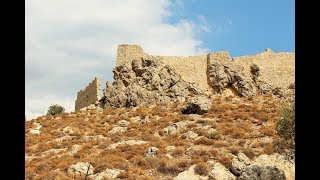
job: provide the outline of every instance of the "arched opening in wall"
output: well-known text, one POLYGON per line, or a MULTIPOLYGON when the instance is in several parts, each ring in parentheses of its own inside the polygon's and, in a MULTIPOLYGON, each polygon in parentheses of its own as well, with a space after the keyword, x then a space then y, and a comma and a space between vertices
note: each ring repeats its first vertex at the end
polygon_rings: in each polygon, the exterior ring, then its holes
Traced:
POLYGON ((86 95, 86 103, 88 103, 89 99, 89 95, 86 95))

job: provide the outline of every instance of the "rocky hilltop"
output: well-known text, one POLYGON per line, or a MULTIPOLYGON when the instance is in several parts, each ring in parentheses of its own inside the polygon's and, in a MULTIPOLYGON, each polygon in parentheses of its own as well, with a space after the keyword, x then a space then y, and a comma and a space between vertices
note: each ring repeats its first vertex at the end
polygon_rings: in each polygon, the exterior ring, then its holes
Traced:
POLYGON ((294 71, 292 54, 281 53, 277 55, 270 50, 255 56, 231 58, 227 52, 210 53, 206 56, 178 57, 153 56, 143 52, 140 46, 119 45, 116 66, 113 71, 114 75, 114 82, 108 82, 100 99, 100 83, 97 78, 77 93, 76 112, 42 116, 26 122, 26 154, 25 158, 26 170, 26 179, 160 179, 192 180, 209 179, 227 180, 238 179, 244 180, 259 179, 295 180, 294 135, 294 128, 284 131, 284 127, 292 126, 288 120, 290 110, 282 111, 286 105, 294 107, 294 80, 290 79, 294 71), (269 60, 271 65, 264 60, 269 57, 275 58, 269 60), (284 77, 278 72, 283 69, 284 77), (181 65, 182 61, 190 64, 181 65), (287 78, 286 83, 282 78, 287 78))
POLYGON ((113 70, 114 76, 114 82, 107 82, 103 93, 103 97, 100 99, 100 82, 96 77, 84 90, 78 91, 75 110, 79 110, 93 104, 102 108, 111 107, 132 107, 184 102, 189 96, 200 95, 207 96, 209 99, 213 95, 233 94, 234 96, 247 97, 251 97, 257 94, 272 94, 282 98, 294 98, 294 74, 295 70, 294 65, 294 53, 275 53, 268 49, 263 53, 252 56, 246 56, 231 58, 226 51, 210 53, 205 56, 192 56, 186 57, 164 56, 156 56, 145 53, 139 45, 127 45, 118 45, 117 60, 116 66, 113 70))

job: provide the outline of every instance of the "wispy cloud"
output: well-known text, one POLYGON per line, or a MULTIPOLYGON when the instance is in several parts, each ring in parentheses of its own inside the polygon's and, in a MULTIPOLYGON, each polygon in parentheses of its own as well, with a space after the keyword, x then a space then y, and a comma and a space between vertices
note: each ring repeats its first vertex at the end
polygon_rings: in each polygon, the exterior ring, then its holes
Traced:
POLYGON ((211 32, 211 29, 209 24, 206 19, 204 15, 198 15, 197 17, 199 21, 199 29, 204 32, 211 32))
POLYGON ((222 20, 218 21, 217 21, 216 25, 213 26, 212 31, 216 33, 227 32, 231 31, 233 24, 232 20, 229 18, 225 16, 224 16, 222 20))
POLYGON ((27 119, 33 118, 45 113, 51 104, 59 104, 64 105, 67 111, 73 111, 77 91, 85 86, 96 76, 100 77, 103 85, 106 80, 113 81, 112 69, 115 65, 116 48, 118 44, 126 43, 131 44, 140 44, 146 52, 153 54, 176 55, 194 55, 207 53, 208 49, 202 48, 202 42, 194 36, 199 30, 206 32, 210 29, 203 16, 199 16, 198 22, 184 19, 174 24, 169 24, 165 20, 175 14, 172 8, 173 2, 166 0, 121 0, 117 1, 111 0, 57 0, 53 1, 47 0, 26 0, 26 25, 25 29, 26 61, 26 113, 27 119), (202 24, 202 26, 195 26, 195 24, 202 24))

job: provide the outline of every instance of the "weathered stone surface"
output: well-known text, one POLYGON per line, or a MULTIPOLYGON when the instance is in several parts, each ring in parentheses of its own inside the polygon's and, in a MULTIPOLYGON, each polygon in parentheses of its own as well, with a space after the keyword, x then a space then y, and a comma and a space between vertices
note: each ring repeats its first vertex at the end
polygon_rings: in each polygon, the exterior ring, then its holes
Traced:
POLYGON ((189 131, 184 134, 184 135, 186 138, 187 139, 194 139, 198 137, 198 134, 192 131, 189 131))
POLYGON ((286 180, 285 174, 284 171, 281 170, 276 167, 266 166, 262 166, 252 165, 254 166, 247 167, 243 172, 237 179, 240 180, 286 180))
POLYGON ((124 170, 114 169, 106 169, 105 171, 89 176, 89 178, 92 178, 94 180, 101 180, 110 179, 114 179, 124 170))
POLYGON ((54 141, 59 142, 63 142, 70 141, 76 138, 76 136, 71 136, 68 135, 64 136, 54 139, 54 141))
POLYGON ((156 155, 158 150, 160 150, 156 147, 150 147, 146 150, 145 154, 148 156, 155 156, 156 155))
POLYGON ((90 104, 87 108, 87 110, 92 110, 96 109, 96 106, 94 104, 90 104))
POLYGON ((251 164, 251 162, 249 158, 244 154, 239 152, 237 156, 233 158, 230 170, 232 173, 238 176, 239 176, 246 167, 247 166, 251 164))
POLYGON ((126 107, 147 106, 158 103, 162 103, 164 104, 178 102, 183 102, 185 97, 190 94, 198 94, 202 93, 201 89, 196 88, 193 84, 187 82, 181 79, 180 75, 175 72, 171 67, 153 59, 132 60, 132 64, 127 64, 118 66, 113 70, 115 82, 113 83, 107 83, 107 87, 104 93, 105 96, 102 101, 105 107, 111 106, 112 107, 126 107))
POLYGON ((250 166, 252 165, 263 166, 272 166, 276 167, 284 172, 287 180, 294 180, 295 178, 295 164, 293 160, 288 160, 288 158, 287 157, 283 155, 275 154, 270 155, 262 154, 253 161, 252 162, 250 166))
POLYGON ((67 134, 71 134, 75 132, 74 131, 70 126, 66 126, 63 130, 63 133, 67 134))
POLYGON ((96 76, 95 78, 88 86, 83 89, 80 90, 77 94, 77 99, 75 103, 75 111, 77 111, 84 107, 86 107, 93 103, 94 103, 100 99, 100 82, 98 78, 96 76))
POLYGON ((211 108, 212 102, 211 104, 211 99, 210 99, 205 96, 198 96, 200 95, 193 97, 189 98, 186 107, 183 109, 182 113, 187 114, 199 114, 201 115, 209 111, 211 108))
POLYGON ((117 124, 122 127, 127 127, 129 123, 128 121, 124 120, 120 120, 117 124))
POLYGON ((69 176, 76 178, 78 178, 82 176, 83 178, 86 174, 88 170, 88 175, 94 174, 93 173, 93 166, 87 162, 79 162, 79 163, 72 165, 68 168, 68 172, 69 176))
POLYGON ((270 84, 262 83, 258 85, 258 92, 261 94, 271 94, 272 92, 272 86, 270 84))
POLYGON ((272 92, 274 95, 280 98, 283 98, 285 96, 284 93, 283 89, 282 89, 278 87, 277 87, 273 89, 272 92))
POLYGON ((86 141, 98 140, 110 138, 108 136, 107 138, 102 135, 98 135, 96 136, 83 136, 79 139, 86 141))
POLYGON ((192 165, 192 166, 187 169, 187 170, 182 172, 178 174, 179 175, 173 178, 175 180, 206 180, 208 179, 207 176, 201 176, 195 173, 195 169, 196 165, 192 165))
POLYGON ((227 169, 221 164, 217 162, 212 162, 213 166, 211 172, 209 174, 209 179, 224 180, 234 180, 237 178, 227 169))
POLYGON ((258 65, 256 64, 252 64, 250 67, 250 71, 252 75, 253 80, 256 81, 260 74, 260 69, 258 65))
MULTIPOLYGON (((102 99, 99 99, 99 82, 96 77, 84 90, 79 91, 77 95, 76 111, 91 104, 102 107, 126 107, 139 106, 157 103, 183 102, 186 94, 190 93, 196 95, 207 93, 213 88, 213 93, 221 93, 226 89, 231 88, 241 96, 250 96, 255 95, 257 91, 253 84, 258 78, 273 87, 278 87, 285 90, 294 82, 295 72, 294 63, 295 57, 295 53, 266 51, 256 55, 236 57, 231 58, 228 52, 224 51, 211 53, 199 56, 156 56, 145 53, 139 45, 122 44, 118 46, 117 55, 116 66, 113 71, 115 80, 113 83, 107 82, 107 86, 102 99)), ((266 92, 263 87, 262 91, 266 92)))
POLYGON ((209 83, 213 89, 213 91, 217 93, 221 93, 226 87, 232 87, 236 92, 242 96, 249 97, 255 95, 256 93, 255 87, 252 81, 244 76, 241 72, 235 70, 230 67, 231 66, 221 64, 220 62, 214 59, 209 59, 208 62, 208 75, 209 83))
POLYGON ((121 127, 115 126, 117 127, 113 127, 109 132, 110 133, 125 132, 126 132, 128 128, 126 127, 121 127))
POLYGON ((137 140, 124 140, 126 141, 121 141, 110 145, 106 148, 109 149, 114 149, 118 147, 120 145, 125 145, 123 144, 130 145, 136 145, 145 144, 146 142, 147 141, 137 140))
POLYGON ((72 156, 78 152, 82 146, 78 144, 74 144, 73 146, 72 144, 71 151, 70 150, 67 154, 71 156, 72 156))
POLYGON ((176 123, 171 124, 165 128, 164 128, 163 132, 167 134, 170 134, 175 133, 175 132, 184 130, 188 124, 189 123, 185 121, 181 121, 176 123))

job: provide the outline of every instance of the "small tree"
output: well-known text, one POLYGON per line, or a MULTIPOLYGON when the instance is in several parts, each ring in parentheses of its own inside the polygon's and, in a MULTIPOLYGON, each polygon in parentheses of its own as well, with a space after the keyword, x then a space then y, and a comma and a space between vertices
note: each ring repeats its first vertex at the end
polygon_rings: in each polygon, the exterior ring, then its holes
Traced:
POLYGON ((276 151, 280 152, 285 152, 286 148, 288 150, 293 150, 295 145, 295 106, 293 103, 292 105, 286 104, 281 104, 279 118, 276 125, 276 130, 277 134, 283 139, 281 139, 274 141, 274 146, 276 151))
POLYGON ((280 114, 280 118, 277 123, 276 126, 276 130, 279 136, 285 139, 286 140, 294 140, 295 136, 295 109, 294 105, 283 104, 282 106, 281 104, 280 114))
POLYGON ((65 111, 64 107, 61 106, 57 104, 53 105, 52 105, 48 108, 47 115, 54 115, 64 113, 65 111))

